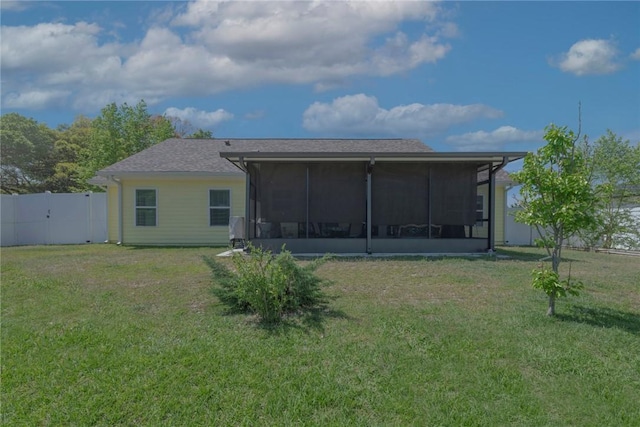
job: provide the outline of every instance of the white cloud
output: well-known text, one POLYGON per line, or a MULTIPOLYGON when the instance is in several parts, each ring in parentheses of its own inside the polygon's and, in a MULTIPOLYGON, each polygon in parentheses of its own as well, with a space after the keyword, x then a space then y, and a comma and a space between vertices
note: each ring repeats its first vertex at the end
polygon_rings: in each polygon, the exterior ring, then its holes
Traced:
POLYGON ((502 126, 490 132, 482 131, 472 132, 459 135, 453 135, 446 138, 446 142, 452 145, 459 151, 483 151, 500 150, 507 144, 512 143, 516 143, 540 141, 543 136, 543 131, 524 131, 511 126, 502 126))
POLYGON ((3 71, 34 72, 47 76, 66 71, 70 68, 74 70, 84 67, 83 71, 89 69, 94 61, 101 61, 117 54, 117 46, 106 44, 98 47, 96 36, 101 32, 101 28, 95 24, 91 24, 84 22, 79 22, 73 25, 69 25, 58 23, 42 23, 31 27, 27 26, 2 26, 1 31, 2 38, 0 44, 3 71))
POLYGON ((252 111, 245 114, 244 118, 248 120, 256 120, 264 118, 266 114, 265 110, 255 110, 257 111, 252 111))
POLYGON ((562 71, 572 73, 579 76, 594 74, 608 74, 614 72, 620 68, 620 64, 617 62, 618 52, 612 41, 600 39, 587 39, 576 42, 567 53, 561 54, 557 60, 551 60, 552 65, 558 66, 562 71))
MULTIPOLYGON (((98 44, 97 39, 102 30, 98 25, 82 22, 71 25, 56 23, 44 23, 31 26, 1 27, 0 54, 2 58, 3 104, 8 107, 11 102, 29 102, 32 108, 45 108, 51 101, 51 96, 42 95, 64 93, 72 99, 72 105, 85 103, 98 107, 106 104, 94 105, 97 99, 105 99, 104 91, 120 90, 125 91, 121 84, 122 68, 121 54, 127 51, 126 46, 115 44, 98 44), (42 105, 36 105, 38 98, 42 101, 42 105), (7 94, 12 93, 13 97, 7 94)), ((117 100, 109 97, 108 102, 117 100)))
POLYGON ((630 54, 630 58, 634 60, 640 60, 640 48, 637 48, 634 52, 630 54))
POLYGON ((42 90, 30 90, 18 94, 12 93, 6 95, 3 100, 4 105, 9 108, 28 109, 39 109, 48 107, 61 105, 66 100, 70 94, 70 91, 50 90, 40 91, 42 90))
POLYGON ((5 11, 17 11, 15 12, 23 11, 29 8, 31 2, 19 1, 2 0, 0 3, 0 10, 5 11))
POLYGON ((417 103, 397 106, 390 109, 380 108, 376 97, 359 94, 336 98, 330 103, 323 103, 317 102, 308 107, 303 116, 303 127, 310 131, 334 134, 378 134, 412 136, 427 136, 442 132, 454 125, 463 123, 482 118, 496 118, 502 116, 502 112, 488 106, 480 104, 465 105, 439 104, 426 105, 417 103))
POLYGON ((420 39, 412 43, 403 32, 398 32, 392 37, 388 38, 383 46, 375 50, 370 62, 379 75, 389 75, 401 72, 415 67, 422 63, 434 63, 443 58, 450 49, 450 45, 444 45, 439 43, 437 38, 424 36, 420 39))
POLYGON ((187 120, 196 127, 205 128, 212 128, 225 121, 231 120, 234 116, 234 115, 222 109, 217 109, 219 110, 209 112, 196 109, 192 107, 188 107, 183 109, 179 109, 174 107, 170 107, 165 110, 165 115, 171 117, 176 117, 182 120, 187 120))
POLYGON ((98 108, 107 103, 143 98, 150 104, 174 96, 204 96, 235 89, 267 84, 312 84, 319 90, 343 85, 351 78, 362 76, 386 76, 407 71, 423 64, 438 62, 452 49, 445 39, 457 33, 457 26, 444 18, 443 5, 432 2, 406 1, 396 2, 384 1, 236 2, 197 0, 182 8, 164 7, 150 16, 153 25, 137 40, 126 43, 104 42, 119 38, 94 23, 80 22, 73 24, 43 23, 32 26, 2 26, 1 43, 3 92, 20 94, 35 86, 42 91, 62 90, 71 92, 70 104, 84 108, 98 108), (423 23, 424 30, 416 35, 409 35, 399 30, 405 22, 423 23))

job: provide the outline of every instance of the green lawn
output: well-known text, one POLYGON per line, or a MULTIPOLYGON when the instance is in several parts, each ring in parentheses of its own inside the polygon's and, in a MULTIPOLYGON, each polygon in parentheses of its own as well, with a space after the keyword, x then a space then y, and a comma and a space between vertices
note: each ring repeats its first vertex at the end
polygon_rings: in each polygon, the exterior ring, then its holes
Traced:
POLYGON ((322 266, 317 272, 334 283, 326 290, 332 298, 328 311, 287 321, 280 327, 264 328, 252 317, 224 314, 225 309, 212 295, 210 273, 200 257, 214 255, 223 249, 206 248, 166 249, 90 245, 76 246, 2 248, 2 408, 3 425, 462 425, 536 425, 613 426, 640 425, 640 258, 569 251, 563 254, 572 261, 572 276, 583 281, 586 289, 580 297, 557 301, 558 318, 546 318, 546 296, 530 287, 530 274, 542 253, 535 249, 505 250, 513 259, 423 259, 333 260, 322 266))

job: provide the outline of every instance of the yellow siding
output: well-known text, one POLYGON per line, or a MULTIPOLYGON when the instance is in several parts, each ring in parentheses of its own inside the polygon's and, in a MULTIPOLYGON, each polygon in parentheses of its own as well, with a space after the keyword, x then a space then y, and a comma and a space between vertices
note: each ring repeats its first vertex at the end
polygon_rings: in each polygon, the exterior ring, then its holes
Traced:
POLYGON ((504 245, 505 215, 505 202, 506 194, 504 186, 496 186, 495 203, 495 228, 494 237, 495 245, 504 245))
POLYGON ((118 199, 118 187, 114 184, 110 184, 107 188, 107 218, 108 240, 109 242, 116 243, 118 242, 118 206, 119 202, 118 199))
POLYGON ((221 178, 135 179, 123 180, 123 243, 133 245, 226 245, 230 242, 228 226, 209 226, 209 189, 229 189, 231 197, 231 216, 245 216, 245 177, 237 178, 221 178), (135 226, 135 189, 157 189, 157 227, 145 227, 135 226))

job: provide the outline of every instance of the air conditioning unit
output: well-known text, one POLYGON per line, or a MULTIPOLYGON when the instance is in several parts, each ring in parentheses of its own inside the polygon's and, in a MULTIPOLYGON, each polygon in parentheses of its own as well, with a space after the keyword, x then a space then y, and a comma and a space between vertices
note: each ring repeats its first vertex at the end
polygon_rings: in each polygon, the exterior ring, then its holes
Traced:
POLYGON ((240 216, 231 216, 229 220, 229 238, 232 248, 244 248, 246 236, 245 235, 245 218, 240 216))

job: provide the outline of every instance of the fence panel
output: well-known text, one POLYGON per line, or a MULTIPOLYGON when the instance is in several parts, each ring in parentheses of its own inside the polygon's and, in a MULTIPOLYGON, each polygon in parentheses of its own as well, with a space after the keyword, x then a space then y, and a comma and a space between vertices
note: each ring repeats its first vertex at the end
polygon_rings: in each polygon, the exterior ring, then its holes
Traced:
POLYGON ((50 194, 48 198, 49 202, 47 220, 49 229, 47 239, 48 244, 58 243, 63 244, 69 244, 90 243, 90 200, 91 194, 50 194))
POLYGON ((106 201, 106 194, 102 193, 53 194, 49 193, 41 194, 15 195, 2 195, 0 202, 2 206, 2 237, 1 246, 24 245, 59 244, 72 244, 98 242, 104 242, 107 238, 106 201))
POLYGON ((0 246, 13 246, 17 244, 16 231, 16 218, 17 200, 16 196, 6 195, 0 195, 0 226, 1 224, 0 233, 0 246))
POLYGON ((107 220, 107 198, 106 193, 92 193, 90 199, 90 222, 91 226, 90 239, 92 243, 98 243, 107 241, 108 237, 107 220))
POLYGON ((48 223, 47 219, 48 211, 48 200, 45 194, 26 194, 17 196, 17 206, 16 227, 17 245, 41 245, 48 243, 48 223))
POLYGON ((534 244, 534 239, 538 237, 537 232, 531 227, 525 224, 519 223, 515 221, 515 216, 514 216, 518 209, 516 208, 509 208, 505 220, 505 244, 515 246, 530 246, 534 244))

